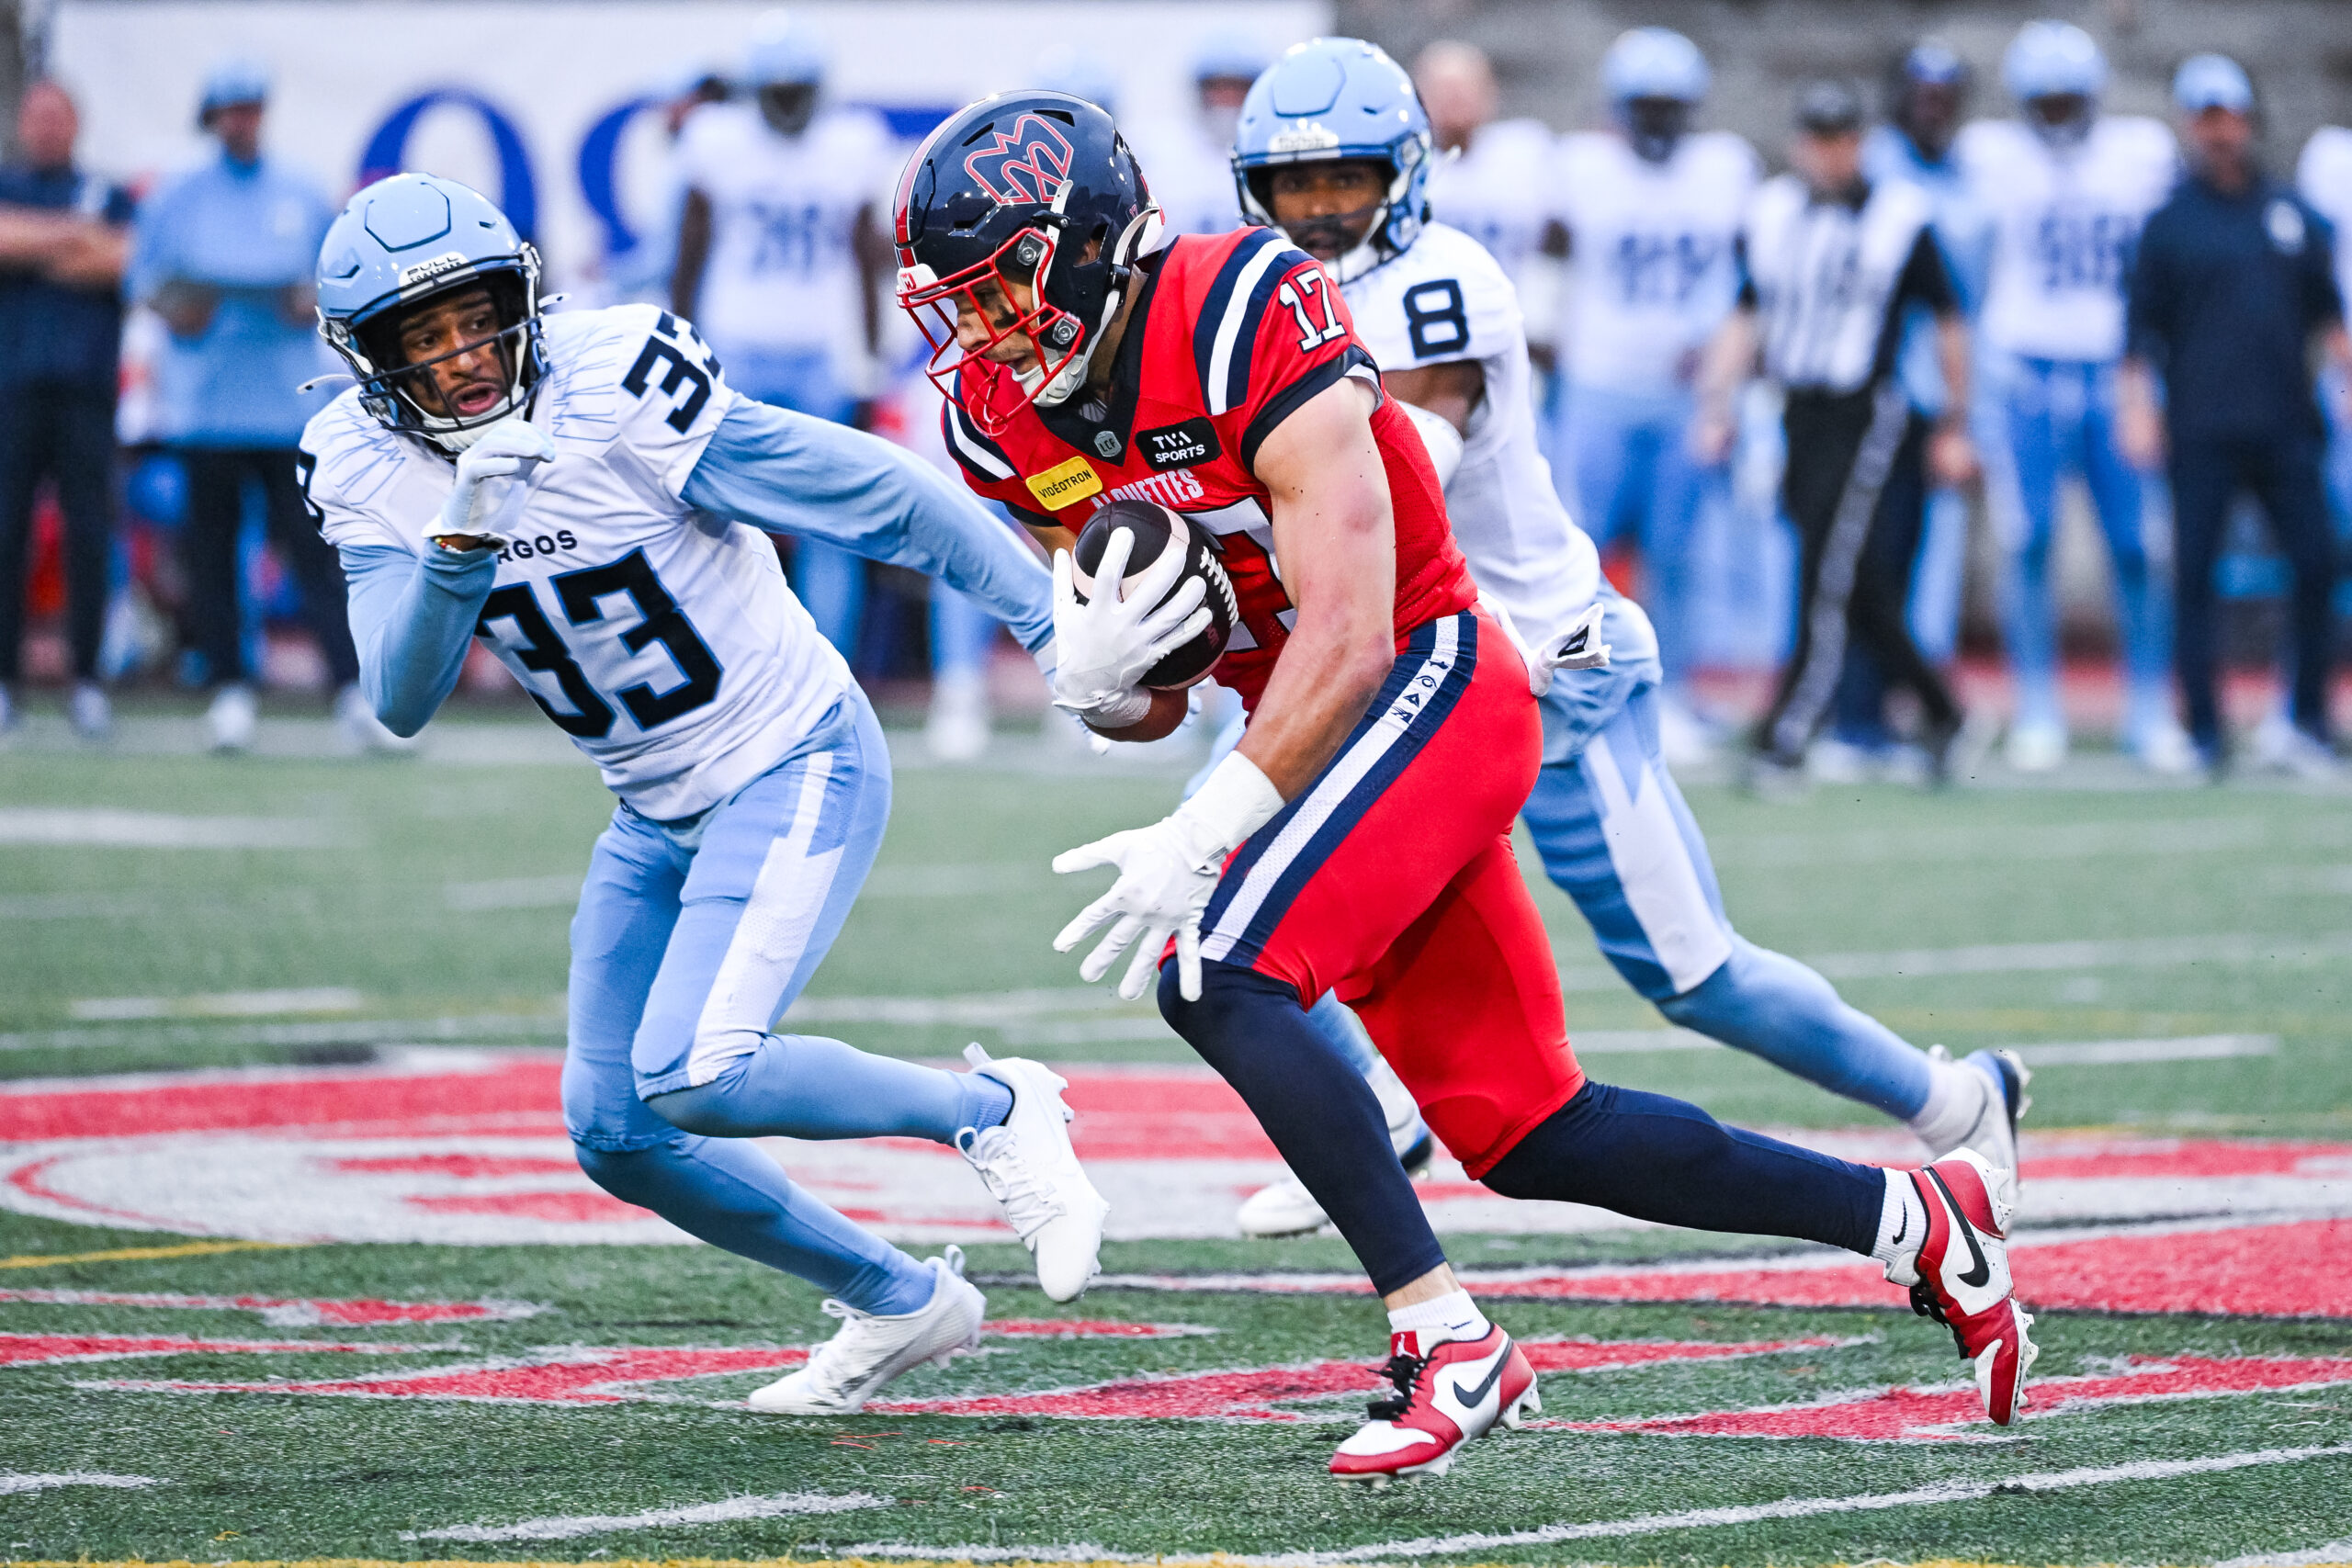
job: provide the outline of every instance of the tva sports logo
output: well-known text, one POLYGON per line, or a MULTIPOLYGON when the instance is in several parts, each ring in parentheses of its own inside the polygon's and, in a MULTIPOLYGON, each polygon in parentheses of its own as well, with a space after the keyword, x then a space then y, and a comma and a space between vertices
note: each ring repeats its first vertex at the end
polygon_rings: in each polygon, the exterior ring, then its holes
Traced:
POLYGON ((971 152, 964 162, 967 174, 999 203, 1050 202, 1069 175, 1075 153, 1071 144, 1059 128, 1037 113, 1023 113, 1009 130, 996 130, 990 143, 971 152))

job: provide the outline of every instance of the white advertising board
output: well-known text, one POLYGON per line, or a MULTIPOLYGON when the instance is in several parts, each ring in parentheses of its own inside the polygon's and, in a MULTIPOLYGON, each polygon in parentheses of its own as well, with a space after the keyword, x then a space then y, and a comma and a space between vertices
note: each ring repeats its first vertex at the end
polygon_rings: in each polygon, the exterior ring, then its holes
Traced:
MULTIPOLYGON (((153 176, 206 155, 193 116, 207 67, 226 56, 255 57, 276 73, 266 141, 270 152, 306 166, 340 199, 366 170, 424 169, 476 184, 529 224, 560 286, 576 286, 593 273, 610 239, 659 220, 662 134, 657 117, 630 108, 704 68, 729 75, 763 5, 717 0, 59 0, 49 25, 47 63, 84 105, 84 164, 116 176, 153 176)), ((1272 52, 1329 28, 1329 0, 991 0, 984 5, 927 0, 834 0, 793 7, 831 46, 832 96, 886 110, 903 135, 916 135, 938 116, 989 92, 1028 85, 1056 59, 1082 55, 1119 84, 1119 118, 1136 124, 1190 113, 1190 60, 1214 35, 1241 35, 1272 52)))

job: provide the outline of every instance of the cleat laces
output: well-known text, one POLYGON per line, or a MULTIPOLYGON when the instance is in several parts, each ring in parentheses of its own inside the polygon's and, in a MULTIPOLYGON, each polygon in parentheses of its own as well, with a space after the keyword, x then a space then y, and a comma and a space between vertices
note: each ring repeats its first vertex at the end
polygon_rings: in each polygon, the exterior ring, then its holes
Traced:
POLYGON ((820 1303, 823 1314, 843 1321, 844 1327, 812 1353, 805 1367, 817 1393, 830 1400, 847 1398, 854 1394, 858 1382, 856 1368, 877 1365, 876 1348, 868 1343, 877 1337, 875 1316, 830 1297, 820 1303))
POLYGON ((1374 1420, 1399 1420, 1409 1412, 1419 1379, 1427 1363, 1426 1358, 1399 1352, 1394 1355, 1375 1371, 1396 1385, 1396 1394, 1368 1402, 1367 1413, 1374 1420))
POLYGON ((990 1195, 1002 1206, 1017 1235, 1024 1241, 1064 1212, 1062 1204, 1023 1158, 1018 1140, 1004 1124, 976 1133, 969 1127, 957 1131, 956 1145, 978 1173, 990 1195))

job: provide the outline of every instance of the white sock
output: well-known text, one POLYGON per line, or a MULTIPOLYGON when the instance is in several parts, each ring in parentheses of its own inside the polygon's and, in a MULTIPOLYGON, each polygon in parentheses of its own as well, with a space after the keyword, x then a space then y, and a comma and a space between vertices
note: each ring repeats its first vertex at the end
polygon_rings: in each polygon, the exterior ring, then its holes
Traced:
POLYGON ((1915 1261, 1925 1238, 1928 1215, 1908 1170, 1884 1169, 1886 1187, 1882 1215, 1871 1256, 1883 1264, 1888 1281, 1905 1286, 1918 1282, 1915 1261))
POLYGON ((1907 1125, 1931 1150, 1945 1151, 1955 1145, 1980 1120, 1991 1085, 1985 1074, 1940 1055, 1930 1059, 1930 1086, 1927 1101, 1907 1125))
POLYGON ((1442 1297, 1388 1311, 1388 1317, 1393 1332, 1415 1332, 1423 1346, 1456 1340, 1476 1340, 1487 1335, 1491 1325, 1465 1290, 1458 1288, 1442 1297))

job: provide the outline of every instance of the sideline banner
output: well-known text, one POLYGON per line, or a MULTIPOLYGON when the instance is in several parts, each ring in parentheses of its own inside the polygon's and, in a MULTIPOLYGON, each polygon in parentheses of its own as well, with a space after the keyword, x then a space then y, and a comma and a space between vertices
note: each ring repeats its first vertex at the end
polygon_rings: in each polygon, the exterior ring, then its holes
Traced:
MULTIPOLYGON (((644 112, 695 72, 731 77, 754 19, 768 6, 742 0, 60 0, 51 25, 47 61, 83 104, 85 164, 116 177, 153 178, 206 155, 193 121, 201 78, 213 61, 235 54, 265 61, 277 77, 266 143, 274 154, 307 167, 339 200, 367 174, 417 168, 464 180, 492 194, 540 245, 558 288, 593 282, 601 259, 664 220, 663 137, 660 115, 644 112)), ((937 0, 819 0, 792 9, 831 43, 832 96, 881 108, 902 137, 915 137, 952 108, 986 93, 1025 85, 1048 61, 1079 52, 1118 83, 1123 122, 1161 122, 1191 113, 1191 58, 1213 36, 1239 34, 1272 52, 1330 27, 1329 0, 995 0, 984 6, 937 0)))

